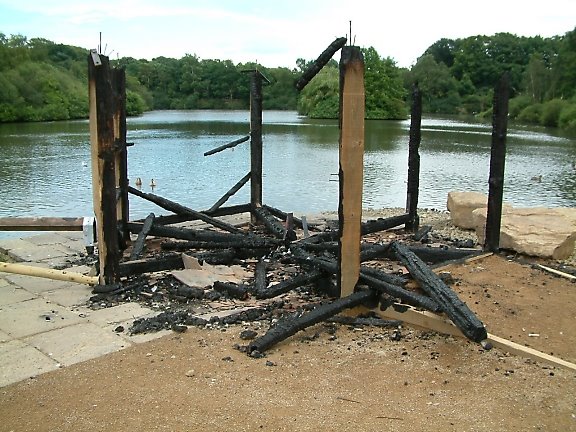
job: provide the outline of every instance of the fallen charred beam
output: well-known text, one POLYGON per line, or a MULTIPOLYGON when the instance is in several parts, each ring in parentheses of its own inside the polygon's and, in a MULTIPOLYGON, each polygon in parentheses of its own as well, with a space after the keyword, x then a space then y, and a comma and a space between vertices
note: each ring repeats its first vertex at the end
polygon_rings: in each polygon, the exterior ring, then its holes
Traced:
POLYGON ((364 290, 355 292, 348 296, 319 306, 308 313, 300 316, 294 315, 280 319, 266 334, 250 343, 247 350, 249 355, 256 356, 278 343, 297 333, 297 332, 327 319, 346 309, 352 308, 367 303, 373 302, 376 296, 374 292, 370 290, 364 290))
MULTIPOLYGON (((223 242, 232 241, 242 241, 249 237, 244 234, 237 234, 225 233, 208 230, 199 230, 186 228, 165 226, 161 226, 153 224, 148 234, 158 237, 166 237, 183 240, 198 241, 223 242)), ((128 227, 131 233, 139 233, 142 229, 142 224, 133 223, 129 223, 128 227)))
MULTIPOLYGON (((431 230, 432 232, 432 226, 430 225, 425 225, 417 230, 412 237, 414 241, 420 241, 426 237, 431 230)), ((417 220, 418 218, 417 213, 413 220, 417 220)))
POLYGON ((245 136, 229 143, 218 147, 204 153, 204 156, 208 156, 219 152, 229 148, 232 148, 240 144, 249 140, 250 138, 250 134, 249 134, 245 136))
MULTIPOLYGON (((369 269, 361 266, 359 280, 380 292, 387 294, 404 302, 411 305, 425 308, 431 311, 439 311, 439 307, 437 303, 428 297, 419 294, 408 290, 401 286, 406 282, 397 276, 387 274, 376 269, 369 269)), ((300 263, 317 268, 332 274, 336 274, 337 270, 337 265, 335 261, 317 257, 307 253, 298 248, 292 248, 294 258, 300 263)))
POLYGON ((463 333, 467 337, 475 342, 479 342, 487 338, 487 333, 483 324, 467 306, 464 302, 459 299, 455 292, 450 289, 425 263, 406 247, 394 241, 391 247, 398 259, 406 266, 410 273, 419 283, 421 288, 433 299, 439 304, 441 308, 453 322, 463 333))
POLYGON ((342 316, 338 315, 326 320, 329 322, 353 326, 363 326, 384 327, 388 327, 395 328, 401 325, 403 321, 395 320, 386 320, 381 318, 375 317, 360 317, 342 316))
POLYGON ((256 207, 252 209, 252 213, 262 222, 269 232, 279 239, 283 239, 285 235, 286 230, 282 225, 268 210, 263 207, 256 207))
POLYGON ((307 285, 316 281, 325 276, 325 273, 319 270, 312 270, 308 272, 299 274, 293 277, 280 282, 270 287, 255 291, 254 293, 257 299, 265 299, 272 298, 290 291, 299 287, 307 285))
MULTIPOLYGON (((438 263, 446 261, 456 260, 483 253, 481 250, 473 249, 465 249, 441 247, 433 247, 413 245, 408 246, 409 250, 416 254, 420 259, 428 263, 438 263)), ((396 258, 395 254, 391 249, 391 243, 385 243, 376 245, 362 251, 361 254, 361 262, 368 261, 379 258, 394 259, 396 258)))
POLYGON ((347 39, 344 37, 340 37, 333 41, 319 56, 304 72, 301 78, 296 82, 295 86, 298 91, 301 91, 332 58, 337 51, 343 47, 346 43, 347 39))
POLYGON ((381 231, 384 231, 398 226, 406 224, 410 219, 410 214, 404 214, 402 215, 394 216, 386 218, 380 218, 376 220, 371 220, 364 223, 362 225, 361 231, 362 235, 365 235, 381 231))
POLYGON ((230 265, 237 261, 240 258, 237 253, 234 249, 223 249, 225 250, 217 251, 205 252, 190 254, 194 257, 200 261, 198 262, 206 262, 213 265, 230 265))
MULTIPOLYGON (((264 208, 279 219, 286 222, 288 215, 288 213, 276 208, 272 207, 268 205, 263 205, 264 208)), ((304 226, 302 219, 293 216, 293 220, 294 224, 302 230, 304 226)), ((313 230, 317 228, 314 224, 307 223, 308 229, 313 230)))
POLYGON ((132 187, 128 187, 128 191, 133 194, 152 202, 167 210, 171 211, 177 214, 190 215, 195 217, 209 224, 229 232, 236 233, 242 232, 242 230, 222 221, 198 211, 194 210, 172 201, 154 194, 141 192, 137 189, 132 187))
POLYGON ((146 259, 124 262, 119 264, 119 276, 123 277, 150 272, 154 272, 166 270, 183 269, 184 265, 180 254, 175 254, 160 258, 146 259))
POLYGON ((237 192, 249 181, 251 177, 251 173, 249 172, 218 200, 207 212, 213 212, 217 210, 222 205, 232 196, 237 192))
MULTIPOLYGON (((213 211, 205 210, 201 212, 209 216, 215 217, 231 215, 235 214, 248 213, 250 212, 250 204, 242 204, 238 205, 221 207, 213 211)), ((182 215, 173 214, 160 216, 155 218, 155 224, 160 225, 168 225, 191 221, 198 220, 197 217, 190 215, 182 215)), ((133 222, 143 222, 143 220, 136 220, 133 222)))
POLYGON ((218 281, 214 281, 213 288, 217 291, 226 295, 229 297, 236 299, 243 300, 247 299, 248 295, 248 291, 249 287, 244 285, 240 285, 232 283, 227 283, 218 281))
POLYGON ((141 230, 138 234, 138 236, 135 242, 130 256, 130 260, 135 260, 139 258, 142 252, 145 245, 146 236, 147 236, 154 222, 155 217, 154 213, 150 213, 144 222, 141 230))
POLYGON ((161 248, 164 250, 172 250, 183 251, 193 249, 214 249, 237 248, 262 249, 272 249, 282 244, 281 240, 274 239, 252 238, 249 237, 245 239, 234 239, 227 241, 166 241, 161 244, 161 248))

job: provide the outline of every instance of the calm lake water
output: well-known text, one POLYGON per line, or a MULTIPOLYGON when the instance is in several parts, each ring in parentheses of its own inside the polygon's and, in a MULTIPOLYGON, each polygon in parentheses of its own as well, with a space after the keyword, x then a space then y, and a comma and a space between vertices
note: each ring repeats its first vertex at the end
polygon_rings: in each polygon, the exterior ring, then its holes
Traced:
MULTIPOLYGON (((128 141, 136 144, 129 148, 129 178, 133 186, 137 177, 143 178, 142 191, 151 192, 150 179, 156 180, 155 193, 197 210, 207 209, 250 170, 249 142, 205 158, 203 152, 249 134, 249 113, 244 111, 156 111, 128 120, 128 141)), ((0 216, 91 216, 92 210, 89 128, 87 120, 44 123, 0 124, 0 216)), ((292 112, 264 111, 263 202, 298 214, 338 209, 338 127, 336 121, 307 119, 292 112)), ((425 118, 422 123, 420 207, 445 209, 447 193, 452 190, 488 191, 488 183, 491 125, 444 118, 425 118)), ((528 128, 509 125, 504 199, 516 206, 576 206, 576 172, 571 164, 576 158, 576 137, 564 136, 557 130, 528 128), (541 181, 532 180, 541 175, 541 181)), ((365 208, 404 207, 406 198, 407 157, 409 121, 368 121, 366 125, 364 203, 365 208)), ((157 215, 168 212, 137 197, 130 197, 131 219, 145 217, 151 210, 157 215)), ((248 184, 225 204, 249 203, 248 184)))

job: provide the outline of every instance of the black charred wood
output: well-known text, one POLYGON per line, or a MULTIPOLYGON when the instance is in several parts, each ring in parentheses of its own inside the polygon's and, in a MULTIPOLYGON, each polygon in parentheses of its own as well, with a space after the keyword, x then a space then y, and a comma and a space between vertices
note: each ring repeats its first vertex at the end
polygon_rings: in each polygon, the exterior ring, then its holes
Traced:
POLYGON ((271 347, 280 342, 295 334, 299 331, 325 320, 333 316, 346 309, 351 308, 374 301, 376 294, 370 290, 356 292, 346 297, 335 300, 332 302, 324 304, 303 315, 294 315, 280 319, 265 335, 252 341, 248 346, 248 354, 256 351, 263 353, 271 347))
POLYGON ((251 173, 250 172, 241 179, 228 191, 205 213, 215 212, 221 206, 231 197, 237 192, 249 181, 251 177, 251 173))
POLYGON ((403 321, 395 320, 385 320, 381 318, 373 317, 362 317, 340 316, 335 316, 327 320, 327 321, 335 323, 353 326, 366 326, 381 327, 385 328, 389 327, 391 328, 395 328, 401 325, 403 321))
POLYGON ((259 221, 260 220, 271 234, 280 239, 284 239, 286 230, 282 225, 266 208, 262 207, 255 207, 252 211, 259 221))
POLYGON ((224 294, 229 297, 236 299, 242 300, 246 300, 248 297, 248 293, 249 287, 245 285, 240 285, 233 283, 228 283, 217 281, 213 283, 213 288, 217 291, 224 294))
POLYGON ((211 150, 204 153, 204 156, 208 156, 222 151, 229 148, 232 148, 240 144, 249 140, 251 135, 247 135, 243 137, 229 143, 223 145, 211 150))
MULTIPOLYGON (((201 212, 210 216, 215 217, 245 213, 249 213, 251 208, 250 204, 241 204, 239 205, 221 207, 213 211, 205 210, 201 212)), ((162 225, 167 225, 185 222, 199 219, 191 215, 182 215, 172 214, 168 215, 159 216, 155 218, 155 224, 162 225)), ((136 220, 133 222, 144 222, 141 220, 136 220)))
POLYGON ((206 262, 213 265, 230 265, 238 261, 239 258, 237 252, 233 249, 226 249, 222 250, 206 252, 195 253, 190 254, 201 262, 206 262))
POLYGON ((136 240, 134 243, 132 251, 130 256, 130 260, 135 260, 139 258, 142 253, 145 243, 146 237, 150 231, 154 222, 155 217, 154 213, 150 213, 145 220, 140 231, 136 240))
MULTIPOLYGON (((432 226, 428 225, 425 225, 417 230, 413 236, 412 235, 413 240, 418 241, 420 241, 425 238, 432 229, 432 226)), ((417 224, 413 225, 417 227, 417 224)))
POLYGON ((229 232, 236 233, 241 233, 242 230, 222 221, 198 211, 192 209, 167 199, 154 194, 141 192, 137 189, 132 187, 128 187, 128 191, 133 194, 152 202, 161 207, 177 214, 194 216, 196 218, 214 226, 229 232))
POLYGON ((203 289, 195 287, 183 286, 181 286, 177 288, 176 293, 178 296, 187 298, 188 299, 200 299, 204 298, 204 294, 205 292, 203 289))
POLYGON ((394 228, 407 223, 410 218, 410 214, 404 214, 402 215, 394 216, 387 218, 380 218, 375 220, 371 220, 364 223, 362 225, 361 231, 362 235, 365 235, 394 228))
POLYGON ((326 274, 319 270, 312 270, 306 273, 302 273, 271 286, 262 290, 256 290, 255 293, 256 298, 261 299, 265 299, 272 298, 285 293, 302 286, 310 284, 320 279, 326 274))
POLYGON ((235 239, 228 241, 167 241, 162 243, 161 247, 165 250, 176 250, 181 251, 193 249, 218 249, 233 248, 256 249, 272 249, 282 244, 282 241, 275 239, 269 239, 254 237, 248 237, 243 239, 235 239))
POLYGON ((184 266, 180 253, 174 255, 170 255, 159 258, 146 259, 124 262, 119 264, 119 274, 121 277, 135 275, 150 272, 154 272, 166 270, 182 269, 184 266))
POLYGON ((258 261, 255 267, 254 274, 254 292, 262 292, 266 290, 267 284, 267 263, 262 259, 258 261))
POLYGON ((399 260, 404 264, 411 274, 419 283, 421 288, 435 301, 439 304, 441 308, 453 322, 463 333, 467 337, 475 342, 479 342, 487 338, 487 333, 483 324, 467 306, 463 301, 459 299, 455 292, 448 287, 425 263, 406 247, 397 242, 393 242, 391 247, 399 260))
MULTIPOLYGON (((237 240, 242 241, 246 240, 248 236, 245 234, 236 234, 226 233, 209 230, 201 230, 178 227, 165 226, 153 224, 148 234, 158 237, 165 237, 183 240, 197 241, 220 242, 235 241, 237 240)), ((129 223, 129 230, 134 233, 139 233, 142 229, 143 225, 138 223, 129 223)))
POLYGON ((336 52, 340 49, 346 44, 347 38, 341 37, 333 41, 319 56, 304 72, 301 78, 296 82, 295 86, 298 91, 301 91, 332 58, 336 52))

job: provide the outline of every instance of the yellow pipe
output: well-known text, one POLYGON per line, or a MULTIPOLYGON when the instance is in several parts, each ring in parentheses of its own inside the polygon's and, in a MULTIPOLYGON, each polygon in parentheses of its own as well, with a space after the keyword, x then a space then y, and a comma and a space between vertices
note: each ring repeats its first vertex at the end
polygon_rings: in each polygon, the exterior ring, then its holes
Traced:
POLYGON ((99 278, 96 276, 89 276, 78 273, 70 272, 63 270, 48 269, 26 265, 12 263, 0 262, 0 272, 4 272, 18 274, 28 276, 40 277, 49 279, 81 283, 91 285, 95 285, 99 284, 99 278))

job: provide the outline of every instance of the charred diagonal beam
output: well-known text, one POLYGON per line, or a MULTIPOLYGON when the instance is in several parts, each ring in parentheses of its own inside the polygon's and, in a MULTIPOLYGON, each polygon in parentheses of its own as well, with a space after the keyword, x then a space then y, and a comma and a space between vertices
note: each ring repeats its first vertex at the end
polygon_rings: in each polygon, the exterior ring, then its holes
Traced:
POLYGON ((203 221, 214 226, 229 232, 236 233, 241 233, 242 230, 220 220, 214 218, 198 211, 194 210, 172 201, 154 194, 141 192, 137 189, 132 187, 128 187, 128 191, 133 194, 152 202, 167 210, 171 211, 178 214, 189 215, 194 216, 203 221))
MULTIPOLYGON (((404 280, 401 280, 401 286, 396 284, 399 278, 376 270, 371 271, 364 267, 361 267, 359 280, 380 292, 387 294, 395 298, 401 299, 404 302, 411 305, 425 308, 431 311, 438 311, 439 307, 436 302, 427 297, 403 288, 404 280)), ((326 258, 319 258, 305 252, 299 248, 292 248, 293 256, 300 264, 311 266, 332 274, 336 274, 337 270, 337 264, 334 260, 330 260, 326 258)))
POLYGON ((143 250, 145 243, 146 237, 150 231, 151 228, 154 222, 155 217, 154 213, 150 213, 145 220, 135 242, 130 256, 130 260, 135 260, 139 258, 143 250))
MULTIPOLYGON (((268 205, 264 205, 262 206, 270 212, 270 213, 278 218, 283 221, 286 221, 287 218, 289 214, 279 209, 272 207, 268 205)), ((296 226, 302 229, 303 229, 303 223, 302 219, 293 216, 293 221, 296 226)), ((307 225, 309 229, 313 230, 315 229, 315 225, 308 223, 307 225)))
POLYGON ((265 299, 272 298, 290 291, 301 286, 305 286, 318 280, 325 276, 325 273, 319 270, 312 270, 308 272, 299 274, 293 277, 280 282, 268 288, 261 290, 256 290, 255 295, 257 299, 265 299))
POLYGON ((347 39, 344 37, 340 37, 333 41, 319 56, 304 72, 301 78, 296 82, 295 86, 298 91, 301 91, 318 73, 331 59, 337 51, 343 47, 346 43, 347 39))
POLYGON ((406 266, 410 273, 419 283, 422 289, 439 304, 442 309, 453 322, 463 333, 467 337, 475 342, 479 342, 487 338, 487 333, 483 324, 467 306, 463 301, 459 299, 455 292, 450 289, 425 263, 406 247, 397 242, 393 242, 391 247, 399 260, 406 266))
POLYGON ((403 321, 395 320, 385 320, 381 318, 373 317, 362 317, 340 316, 335 316, 327 320, 327 321, 340 324, 358 326, 390 327, 397 327, 401 325, 403 321))
MULTIPOLYGON (((244 213, 249 213, 251 208, 250 204, 242 204, 233 206, 221 207, 214 211, 204 211, 200 212, 210 216, 215 217, 237 214, 244 213)), ((159 216, 155 218, 155 224, 160 225, 167 225, 190 221, 197 220, 199 219, 194 216, 190 215, 182 215, 173 214, 169 215, 159 216)), ((137 220, 133 222, 142 222, 142 220, 137 220)))
POLYGON ((136 260, 122 263, 119 264, 119 276, 123 277, 150 272, 154 272, 166 270, 182 269, 184 266, 180 253, 174 255, 170 255, 160 258, 136 260))
POLYGON ((286 230, 282 225, 268 210, 263 207, 256 207, 252 209, 252 213, 263 223, 270 233, 272 233, 276 238, 283 239, 285 235, 286 230))
POLYGON ((222 205, 232 196, 237 192, 250 180, 251 176, 251 172, 249 172, 218 200, 207 212, 208 213, 214 212, 222 205))
POLYGON ((278 343, 297 333, 297 332, 327 319, 346 309, 352 308, 367 303, 374 301, 376 294, 370 290, 364 290, 353 293, 346 297, 319 306, 308 313, 300 316, 290 316, 279 320, 267 333, 251 342, 248 346, 247 354, 254 355, 258 352, 261 353, 278 343))
POLYGON ((204 153, 204 156, 208 156, 219 152, 229 148, 232 148, 240 144, 249 140, 250 138, 250 134, 249 134, 245 136, 229 143, 218 147, 204 153))
POLYGON ((361 232, 363 236, 364 235, 386 230, 402 225, 409 221, 411 215, 407 214, 402 215, 394 216, 386 218, 380 218, 376 220, 371 220, 366 222, 362 224, 361 232))

